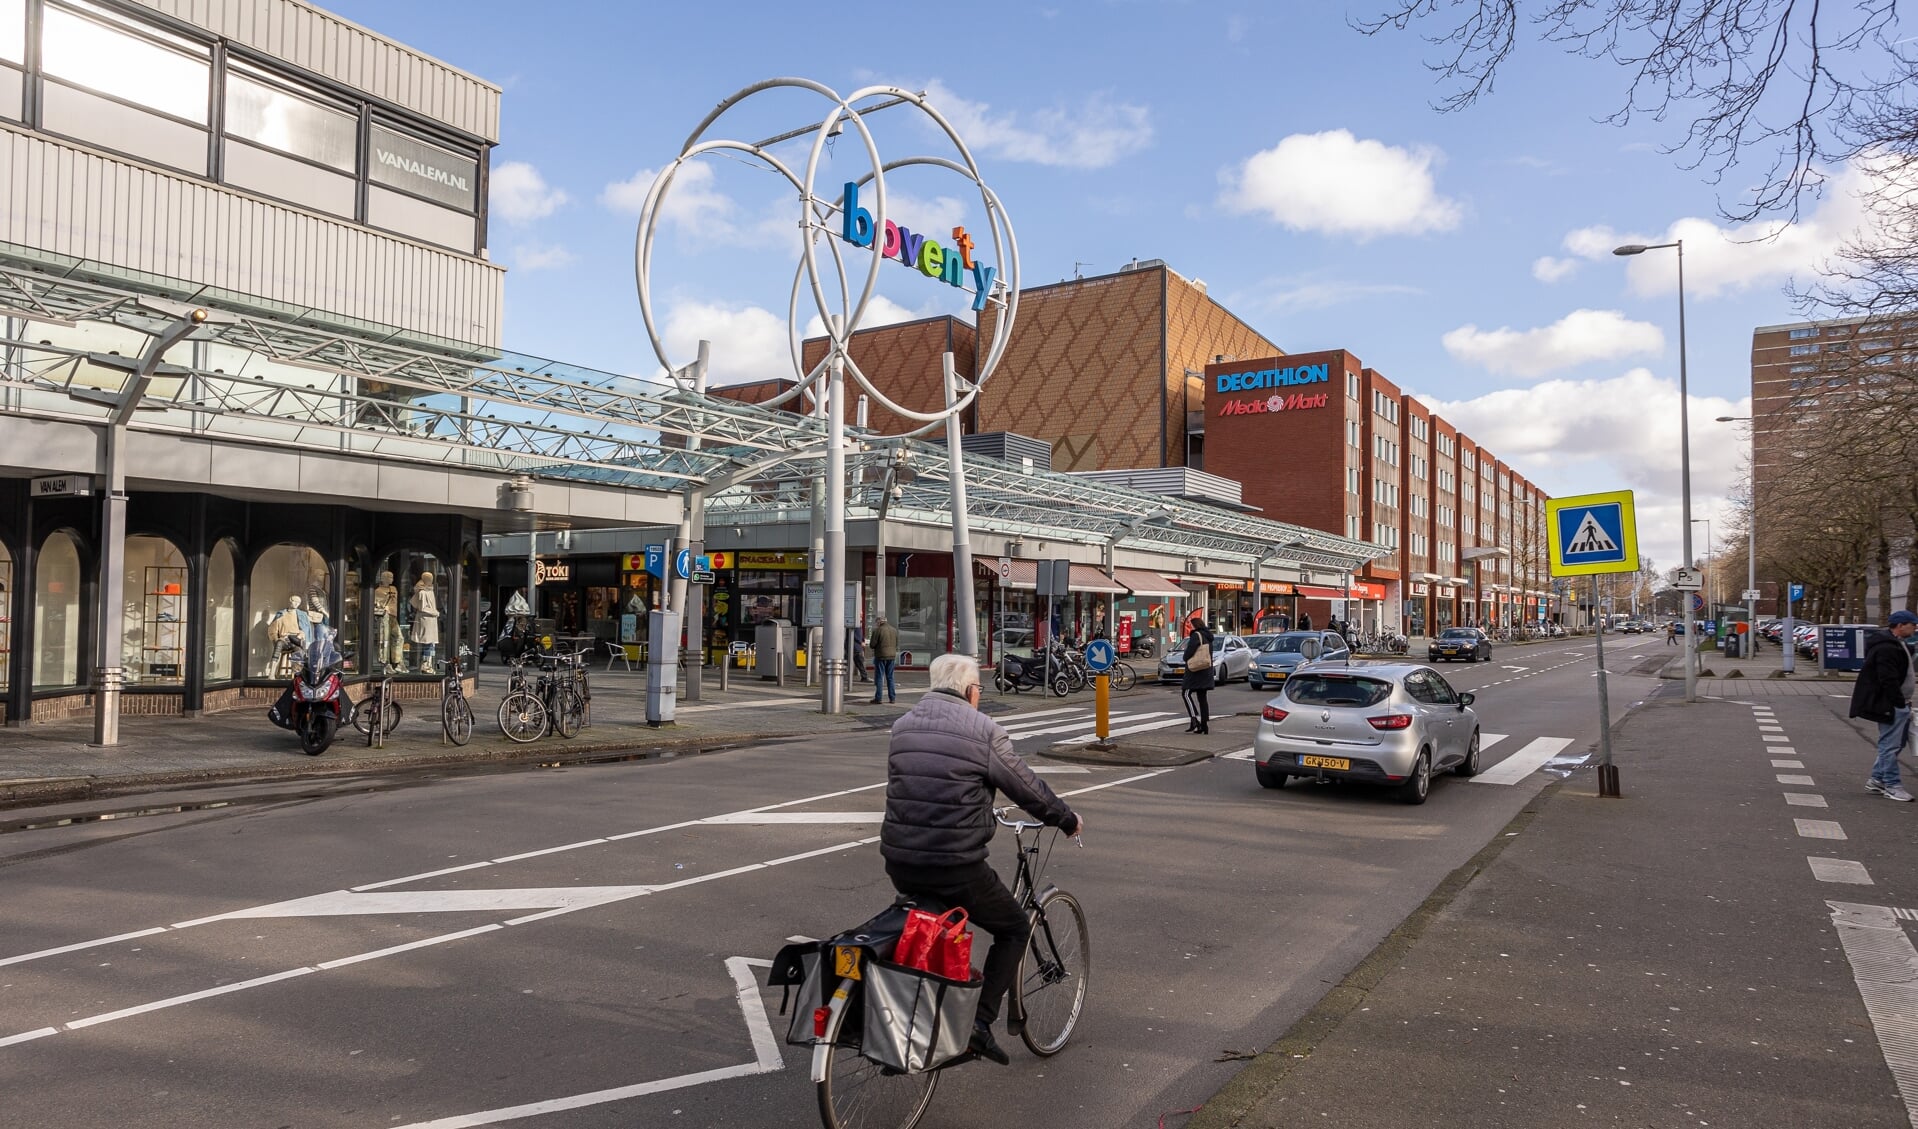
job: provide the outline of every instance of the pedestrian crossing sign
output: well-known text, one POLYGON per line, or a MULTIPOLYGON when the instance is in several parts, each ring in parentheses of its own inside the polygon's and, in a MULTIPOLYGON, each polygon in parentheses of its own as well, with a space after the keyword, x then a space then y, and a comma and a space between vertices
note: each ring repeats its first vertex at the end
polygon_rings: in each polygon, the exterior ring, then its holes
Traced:
POLYGON ((1638 561, 1632 491, 1618 491, 1547 500, 1547 522, 1550 533, 1550 573, 1555 576, 1587 575, 1637 571, 1638 561))

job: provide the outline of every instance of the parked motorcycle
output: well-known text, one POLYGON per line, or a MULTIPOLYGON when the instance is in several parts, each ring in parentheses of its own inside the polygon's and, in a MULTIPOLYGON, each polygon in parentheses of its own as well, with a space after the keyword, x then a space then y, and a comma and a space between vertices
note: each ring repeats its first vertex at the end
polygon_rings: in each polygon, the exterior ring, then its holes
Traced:
MULTIPOLYGON (((1045 659, 1041 656, 1023 657, 1006 653, 995 670, 994 680, 996 688, 1001 691, 1022 692, 1027 689, 1044 689, 1047 685, 1045 659)), ((1063 697, 1071 691, 1071 682, 1067 671, 1054 667, 1050 687, 1055 695, 1063 697)))
POLYGON ((330 745, 351 708, 340 673, 344 661, 335 641, 336 631, 325 629, 303 647, 297 641, 289 639, 282 643, 282 654, 295 662, 294 676, 291 683, 268 713, 269 721, 299 735, 303 751, 310 756, 320 755, 330 745))

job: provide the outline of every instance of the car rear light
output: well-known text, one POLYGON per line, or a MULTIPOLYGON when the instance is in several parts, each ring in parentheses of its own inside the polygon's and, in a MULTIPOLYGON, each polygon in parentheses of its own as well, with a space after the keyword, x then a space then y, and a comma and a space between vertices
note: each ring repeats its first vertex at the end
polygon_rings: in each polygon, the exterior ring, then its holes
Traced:
POLYGON ((1263 708, 1261 716, 1264 720, 1275 722, 1283 721, 1288 715, 1288 711, 1269 705, 1263 708))
POLYGON ((1406 714, 1390 714, 1366 718, 1368 723, 1377 730, 1385 731, 1392 730, 1402 730, 1410 727, 1412 720, 1411 716, 1406 714))

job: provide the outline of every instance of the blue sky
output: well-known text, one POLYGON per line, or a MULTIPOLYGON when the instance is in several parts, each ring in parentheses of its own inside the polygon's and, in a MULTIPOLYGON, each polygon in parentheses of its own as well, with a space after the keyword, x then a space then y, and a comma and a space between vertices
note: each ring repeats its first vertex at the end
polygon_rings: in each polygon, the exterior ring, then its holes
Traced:
MULTIPOLYGON (((1660 149, 1682 138, 1682 122, 1598 123, 1623 97, 1623 72, 1525 42, 1493 95, 1465 113, 1440 114, 1426 44, 1410 33, 1367 38, 1346 25, 1365 3, 1211 4, 1140 0, 1038 6, 1011 4, 792 7, 786 4, 508 3, 495 0, 334 0, 332 10, 504 87, 501 143, 494 155, 492 257, 507 265, 507 346, 624 373, 658 370, 640 319, 632 269, 637 202, 708 110, 740 87, 780 74, 807 77, 845 94, 875 84, 928 92, 960 129, 1016 227, 1026 285, 1110 271, 1135 258, 1162 258, 1289 352, 1343 347, 1441 411, 1555 495, 1631 487, 1640 494, 1640 543, 1662 568, 1677 563, 1677 328, 1671 252, 1621 259, 1608 253, 1617 242, 1686 238, 1695 512, 1711 516, 1738 475, 1745 432, 1712 418, 1747 410, 1751 328, 1798 318, 1781 290, 1829 254, 1856 215, 1843 181, 1799 226, 1761 243, 1716 221, 1719 188, 1660 149)), ((785 373, 786 307, 797 258, 796 202, 773 174, 721 156, 676 181, 654 254, 654 304, 676 364, 691 359, 691 341, 711 337, 720 381, 785 373)), ((984 231, 978 195, 962 177, 916 169, 888 179, 896 218, 984 231)), ((752 140, 823 118, 823 100, 784 91, 731 112, 710 135, 752 140)), ((882 271, 882 318, 965 311, 965 297, 894 264, 882 271)), ((886 158, 947 151, 909 106, 870 118, 886 158)), ((830 190, 865 164, 848 133, 818 180, 830 190)), ((803 163, 804 142, 781 150, 803 163)))

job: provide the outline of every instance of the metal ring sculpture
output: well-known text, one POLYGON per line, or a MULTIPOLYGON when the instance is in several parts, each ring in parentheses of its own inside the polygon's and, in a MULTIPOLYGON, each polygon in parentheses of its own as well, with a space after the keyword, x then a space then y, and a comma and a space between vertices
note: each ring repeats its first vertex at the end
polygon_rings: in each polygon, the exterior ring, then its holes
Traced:
MULTIPOLYGON (((759 406, 778 407, 817 387, 825 379, 835 356, 872 399, 899 416, 925 425, 910 434, 923 434, 971 404, 1003 355, 1015 322, 1019 290, 1019 261, 1015 234, 999 198, 984 182, 972 154, 947 119, 920 94, 889 86, 868 86, 846 97, 819 83, 798 77, 771 78, 743 89, 718 104, 693 130, 677 159, 658 174, 644 201, 636 235, 635 270, 642 317, 656 355, 680 388, 686 387, 660 336, 652 307, 651 269, 653 245, 662 206, 682 165, 705 154, 730 150, 749 154, 782 176, 798 193, 805 255, 795 271, 789 304, 789 348, 798 386, 759 406), (996 330, 975 379, 948 408, 928 413, 905 407, 884 394, 852 360, 848 346, 865 313, 878 282, 883 241, 878 234, 886 224, 886 173, 909 165, 942 168, 968 178, 979 191, 1000 272, 986 300, 1002 307, 996 330), (816 131, 802 177, 759 144, 705 136, 727 111, 764 90, 793 87, 820 95, 832 105, 816 131), (862 140, 871 170, 854 183, 873 186, 873 227, 868 270, 855 304, 845 257, 830 228, 840 217, 841 203, 816 193, 814 183, 828 139, 841 133, 848 121, 862 140), (961 158, 914 156, 883 164, 871 133, 855 104, 876 97, 916 106, 949 138, 961 158), (802 284, 808 286, 831 341, 827 356, 809 371, 802 368, 799 314, 802 284), (830 253, 839 304, 831 307, 817 252, 822 240, 830 253)), ((824 402, 824 389, 814 392, 814 403, 824 402)))

